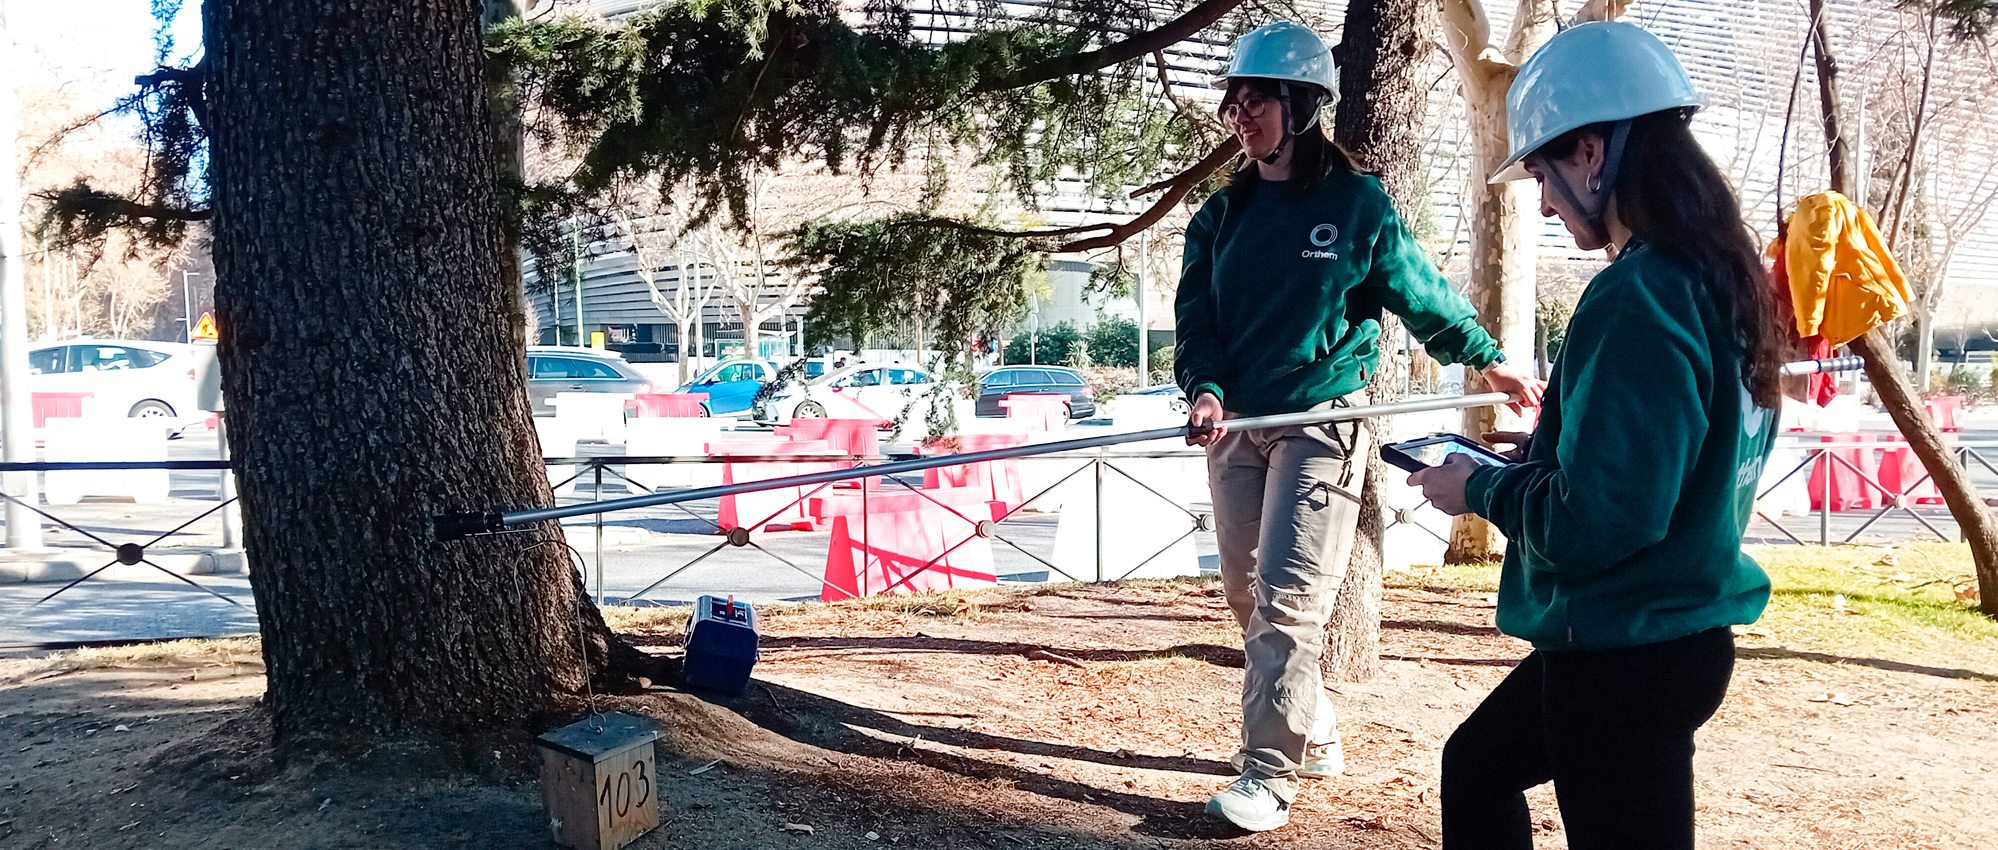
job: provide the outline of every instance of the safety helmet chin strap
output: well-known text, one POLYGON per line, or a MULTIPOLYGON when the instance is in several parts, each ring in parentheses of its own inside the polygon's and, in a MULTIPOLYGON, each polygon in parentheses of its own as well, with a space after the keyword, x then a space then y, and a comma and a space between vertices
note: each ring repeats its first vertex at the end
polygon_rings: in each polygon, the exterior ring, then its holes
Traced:
POLYGON ((1607 209, 1618 177, 1631 123, 1629 119, 1613 122, 1606 146, 1604 164, 1589 190, 1589 200, 1585 203, 1558 169, 1548 165, 1544 168, 1547 180, 1568 205, 1577 211, 1590 234, 1607 242, 1610 238, 1606 220, 1607 209))
POLYGON ((1323 106, 1322 96, 1317 108, 1313 109, 1310 117, 1302 128, 1293 130, 1290 108, 1290 84, 1286 81, 1279 81, 1279 98, 1282 122, 1283 136, 1278 145, 1266 156, 1259 160, 1264 163, 1273 165, 1295 136, 1316 126, 1323 106))

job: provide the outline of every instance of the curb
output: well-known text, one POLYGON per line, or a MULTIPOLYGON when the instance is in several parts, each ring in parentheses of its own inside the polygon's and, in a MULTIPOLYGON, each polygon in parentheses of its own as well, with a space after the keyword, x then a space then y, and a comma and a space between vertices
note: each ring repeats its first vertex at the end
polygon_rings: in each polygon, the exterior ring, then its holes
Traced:
MULTIPOLYGON (((40 559, 25 558, 0 560, 0 584, 72 582, 104 566, 111 555, 87 549, 88 554, 52 553, 40 559)), ((242 574, 246 569, 246 556, 240 549, 184 554, 148 555, 148 561, 180 575, 193 576, 242 574)), ((96 575, 102 579, 122 579, 165 578, 147 564, 126 565, 115 564, 96 575)))

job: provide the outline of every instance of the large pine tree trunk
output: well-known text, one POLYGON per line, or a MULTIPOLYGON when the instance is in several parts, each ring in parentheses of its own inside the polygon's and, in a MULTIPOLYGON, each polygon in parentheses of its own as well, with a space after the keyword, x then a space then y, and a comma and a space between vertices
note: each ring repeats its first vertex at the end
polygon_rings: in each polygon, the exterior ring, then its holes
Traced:
MULTIPOLYGON (((1408 140, 1422 138, 1420 131, 1426 111, 1426 64, 1436 13, 1432 0, 1383 0, 1375 3, 1349 3, 1345 14, 1343 41, 1333 50, 1340 67, 1340 98, 1333 127, 1335 141, 1355 156, 1363 167, 1378 173, 1405 220, 1413 222, 1425 202, 1420 148, 1408 140)), ((1379 484, 1393 471, 1375 455, 1371 459, 1363 493, 1358 535, 1344 581, 1336 599, 1324 664, 1325 675, 1334 680, 1359 681, 1371 678, 1379 669, 1384 517, 1379 484)), ((1407 365, 1392 343, 1384 343, 1383 359, 1368 389, 1375 403, 1398 399, 1407 365)), ((1401 324, 1390 315, 1383 322, 1382 340, 1393 341, 1402 338, 1401 324)), ((1388 433, 1388 420, 1376 419, 1370 422, 1376 446, 1388 433)))
POLYGON ((577 693, 609 666, 611 641, 555 528, 437 544, 430 517, 443 513, 550 504, 513 327, 494 140, 482 70, 478 4, 461 0, 208 0, 203 9, 209 86, 217 310, 231 449, 239 463, 245 539, 268 669, 267 706, 283 744, 417 734, 466 741, 514 736, 562 694, 577 693))

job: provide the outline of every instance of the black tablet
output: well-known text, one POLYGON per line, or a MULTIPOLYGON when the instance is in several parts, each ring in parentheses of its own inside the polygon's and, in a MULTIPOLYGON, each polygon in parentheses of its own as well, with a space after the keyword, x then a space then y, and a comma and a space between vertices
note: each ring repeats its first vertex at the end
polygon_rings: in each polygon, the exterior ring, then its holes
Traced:
POLYGON ((1383 445, 1379 452, 1385 461, 1406 471, 1413 472, 1442 465, 1450 455, 1461 454, 1482 465, 1503 466, 1509 463, 1508 459, 1458 434, 1439 434, 1419 439, 1383 445))

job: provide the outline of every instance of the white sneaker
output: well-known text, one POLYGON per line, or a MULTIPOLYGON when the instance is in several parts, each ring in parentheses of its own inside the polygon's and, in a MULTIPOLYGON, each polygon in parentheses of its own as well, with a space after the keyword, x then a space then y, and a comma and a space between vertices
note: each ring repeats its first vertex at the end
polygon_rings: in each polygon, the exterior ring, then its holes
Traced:
POLYGON ((1259 779, 1245 775, 1211 797, 1206 806, 1206 813, 1218 816, 1243 829, 1256 832, 1272 830, 1287 825, 1289 804, 1281 800, 1259 779))
POLYGON ((1307 747, 1303 763, 1298 772, 1299 776, 1305 778, 1330 778, 1342 775, 1345 771, 1342 745, 1338 740, 1327 743, 1311 745, 1307 747))

